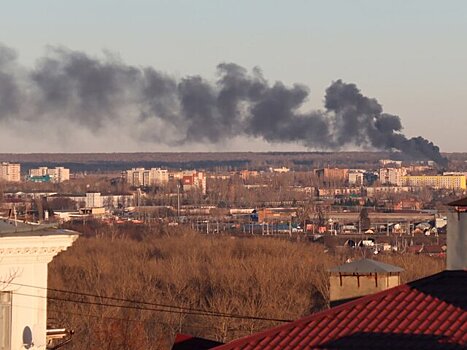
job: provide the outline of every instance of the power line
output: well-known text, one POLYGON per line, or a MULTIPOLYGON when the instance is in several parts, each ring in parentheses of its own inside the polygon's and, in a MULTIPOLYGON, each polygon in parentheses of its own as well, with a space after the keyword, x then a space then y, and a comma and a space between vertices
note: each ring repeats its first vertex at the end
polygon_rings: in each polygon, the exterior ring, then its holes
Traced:
MULTIPOLYGON (((88 305, 92 305, 106 307, 110 307, 130 309, 144 311, 151 311, 156 312, 177 314, 184 315, 191 315, 213 317, 220 317, 237 319, 254 320, 264 321, 283 322, 292 322, 292 320, 280 319, 263 317, 255 316, 247 316, 232 314, 219 314, 207 312, 186 311, 151 308, 132 305, 126 305, 106 303, 89 301, 68 299, 64 298, 37 295, 22 293, 15 292, 15 294, 25 296, 41 298, 58 301, 88 305)), ((126 302, 135 303, 139 303, 128 299, 126 302)))
POLYGON ((206 313, 210 313, 220 315, 228 315, 230 314, 220 312, 207 310, 181 306, 175 305, 158 303, 142 301, 138 300, 133 300, 122 298, 115 297, 105 296, 83 292, 79 292, 45 287, 29 285, 27 284, 15 283, 7 281, 0 281, 2 283, 20 286, 45 290, 55 292, 68 294, 82 296, 104 299, 115 301, 124 302, 134 303, 152 306, 171 308, 175 309, 191 311, 206 313))

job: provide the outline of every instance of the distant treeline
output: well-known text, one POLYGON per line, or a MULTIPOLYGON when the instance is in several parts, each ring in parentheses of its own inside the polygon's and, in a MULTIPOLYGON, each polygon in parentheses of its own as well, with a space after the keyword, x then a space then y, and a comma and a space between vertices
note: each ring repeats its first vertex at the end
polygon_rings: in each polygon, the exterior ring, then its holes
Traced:
MULTIPOLYGON (((159 153, 139 152, 141 153, 45 153, 23 154, 0 154, 0 161, 17 162, 22 163, 22 171, 26 173, 29 169, 39 166, 64 166, 69 168, 74 172, 113 172, 134 167, 161 167, 173 169, 204 169, 208 170, 219 169, 231 170, 248 168, 255 169, 265 169, 271 166, 286 166, 300 168, 317 168, 326 166, 351 167, 359 167, 364 168, 375 167, 380 159, 404 159, 400 153, 378 152, 237 152, 171 153, 167 152, 159 153)), ((457 162, 467 161, 467 153, 443 154, 452 161, 457 162)))

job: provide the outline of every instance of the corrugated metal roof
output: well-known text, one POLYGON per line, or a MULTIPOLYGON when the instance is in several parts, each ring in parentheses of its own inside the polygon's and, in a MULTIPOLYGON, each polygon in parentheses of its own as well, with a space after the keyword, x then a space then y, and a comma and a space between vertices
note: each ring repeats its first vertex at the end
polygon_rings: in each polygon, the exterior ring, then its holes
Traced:
POLYGON ((284 349, 290 350, 317 349, 426 349, 465 349, 467 344, 467 271, 445 271, 435 275, 352 301, 322 312, 213 348, 217 350, 261 350, 284 349))
POLYGON ((352 262, 341 265, 330 269, 329 271, 333 273, 357 273, 361 274, 372 273, 393 273, 405 271, 402 268, 392 265, 370 259, 363 259, 361 260, 352 262))

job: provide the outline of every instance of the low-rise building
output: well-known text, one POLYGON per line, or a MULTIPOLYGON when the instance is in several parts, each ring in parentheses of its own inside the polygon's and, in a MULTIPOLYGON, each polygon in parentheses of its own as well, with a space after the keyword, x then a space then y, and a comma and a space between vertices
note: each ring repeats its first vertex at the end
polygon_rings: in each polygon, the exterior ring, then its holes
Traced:
POLYGON ((355 195, 359 196, 363 193, 362 192, 361 188, 357 187, 350 188, 348 187, 343 187, 339 188, 319 188, 317 191, 319 196, 321 197, 332 196, 351 195, 355 195))
POLYGON ((379 194, 383 194, 384 193, 388 194, 405 193, 412 191, 412 188, 407 186, 400 186, 402 187, 394 186, 375 186, 371 187, 366 187, 366 191, 367 197, 373 197, 379 194))
POLYGON ((401 167, 402 165, 402 161, 387 159, 383 159, 379 160, 380 167, 390 167, 388 166, 395 167, 401 167))
POLYGON ((48 179, 50 182, 59 183, 70 180, 70 170, 66 168, 62 167, 49 168, 47 167, 38 167, 40 168, 29 169, 29 175, 28 179, 31 181, 40 182, 44 182, 48 179))
POLYGON ((287 173, 291 170, 287 167, 283 166, 279 168, 270 168, 270 171, 276 173, 287 173))
POLYGON ((400 274, 403 270, 402 268, 370 259, 364 259, 348 263, 330 269, 330 303, 335 305, 351 299, 385 290, 400 285, 400 274))

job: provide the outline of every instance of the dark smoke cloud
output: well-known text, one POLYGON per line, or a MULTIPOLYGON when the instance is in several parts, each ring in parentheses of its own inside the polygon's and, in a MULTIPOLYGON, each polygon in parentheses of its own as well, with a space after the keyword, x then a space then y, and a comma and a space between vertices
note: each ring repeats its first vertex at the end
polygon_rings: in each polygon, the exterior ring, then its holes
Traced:
POLYGON ((56 120, 88 129, 97 135, 110 124, 119 126, 123 134, 132 126, 141 125, 147 129, 145 142, 173 144, 220 143, 238 136, 257 137, 271 143, 280 142, 294 142, 313 149, 337 150, 357 146, 361 148, 385 150, 398 150, 408 157, 419 159, 431 159, 442 165, 446 163, 437 146, 422 137, 408 139, 401 133, 402 127, 399 117, 385 113, 376 99, 365 97, 355 85, 336 80, 326 90, 324 111, 303 112, 303 107, 309 96, 309 88, 298 84, 289 87, 279 82, 269 83, 257 67, 251 72, 233 63, 224 63, 217 66, 218 79, 214 84, 198 76, 190 76, 177 80, 150 67, 135 67, 124 64, 119 58, 108 54, 101 60, 82 53, 64 48, 50 48, 46 55, 38 61, 31 71, 18 66, 16 52, 10 48, 0 45, 0 121, 14 120, 32 124, 56 120))

